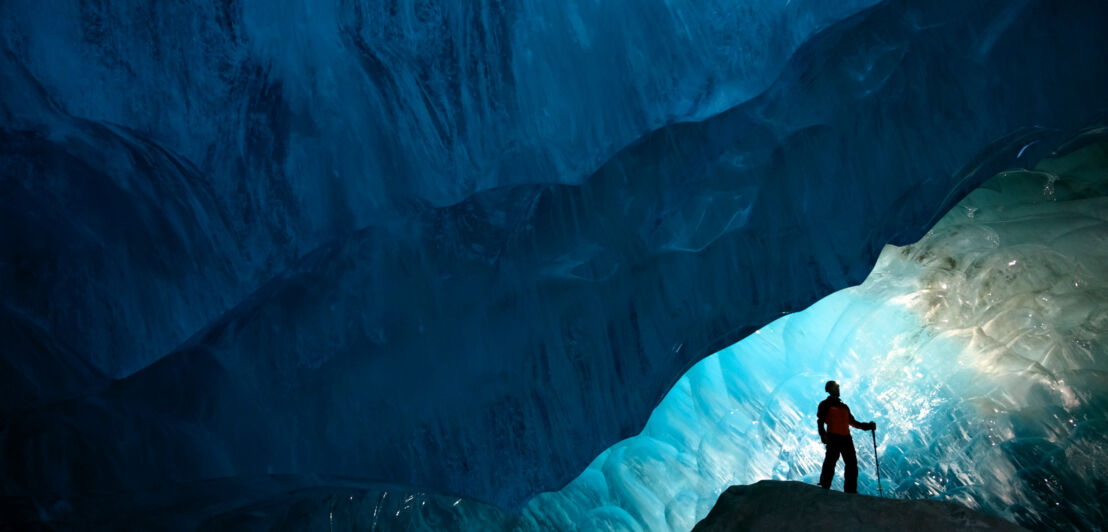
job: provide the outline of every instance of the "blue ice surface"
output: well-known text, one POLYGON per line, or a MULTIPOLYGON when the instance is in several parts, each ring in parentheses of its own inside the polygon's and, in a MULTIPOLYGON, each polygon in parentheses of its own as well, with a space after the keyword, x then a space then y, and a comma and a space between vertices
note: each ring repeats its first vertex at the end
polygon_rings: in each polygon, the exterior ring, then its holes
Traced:
POLYGON ((1100 42, 1108 11, 1103 4, 894 2, 827 9, 803 2, 713 11, 691 2, 650 9, 628 3, 406 4, 228 4, 228 9, 186 4, 117 3, 52 5, 15 1, 1 5, 4 50, 0 53, 2 325, 17 340, 4 350, 3 494, 31 499, 139 489, 223 477, 275 474, 332 474, 414 486, 512 507, 569 481, 607 446, 638 431, 663 395, 687 367, 779 316, 865 278, 883 244, 914 241, 965 192, 997 170, 1038 160, 1052 128, 1070 128, 1090 118, 1108 92, 1108 51, 1100 42))

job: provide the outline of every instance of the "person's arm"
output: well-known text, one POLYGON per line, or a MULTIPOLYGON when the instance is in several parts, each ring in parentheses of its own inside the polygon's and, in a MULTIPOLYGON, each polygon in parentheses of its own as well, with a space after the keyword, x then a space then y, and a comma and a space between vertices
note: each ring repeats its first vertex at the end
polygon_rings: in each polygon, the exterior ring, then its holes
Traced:
POLYGON ((820 403, 817 412, 817 426, 821 442, 826 444, 826 440, 825 419, 826 409, 824 403, 820 403))
POLYGON ((876 426, 875 422, 872 421, 863 423, 856 420, 851 413, 849 416, 849 422, 852 427, 863 430, 875 430, 876 426))

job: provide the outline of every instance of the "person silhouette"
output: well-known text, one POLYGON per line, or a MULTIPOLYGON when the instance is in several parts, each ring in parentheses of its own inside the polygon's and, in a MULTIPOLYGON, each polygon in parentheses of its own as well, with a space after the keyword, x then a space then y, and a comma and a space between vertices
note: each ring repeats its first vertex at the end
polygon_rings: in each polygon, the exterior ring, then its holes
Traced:
POLYGON ((844 493, 857 493, 857 484, 858 470, 856 454, 849 427, 865 430, 876 430, 876 424, 872 421, 864 423, 857 421, 852 415, 848 406, 840 400, 840 390, 837 381, 828 381, 825 385, 825 390, 830 396, 819 404, 817 414, 817 424, 821 441, 826 447, 826 454, 821 473, 819 485, 825 489, 830 489, 836 465, 841 454, 845 466, 844 479, 844 493))

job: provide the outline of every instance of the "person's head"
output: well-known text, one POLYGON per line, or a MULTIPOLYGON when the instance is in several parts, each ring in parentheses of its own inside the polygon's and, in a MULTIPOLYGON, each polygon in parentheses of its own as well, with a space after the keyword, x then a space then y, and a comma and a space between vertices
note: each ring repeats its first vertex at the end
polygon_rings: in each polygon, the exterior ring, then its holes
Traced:
POLYGON ((835 381, 832 380, 827 382, 825 385, 825 391, 830 395, 835 397, 839 397, 839 384, 835 381))

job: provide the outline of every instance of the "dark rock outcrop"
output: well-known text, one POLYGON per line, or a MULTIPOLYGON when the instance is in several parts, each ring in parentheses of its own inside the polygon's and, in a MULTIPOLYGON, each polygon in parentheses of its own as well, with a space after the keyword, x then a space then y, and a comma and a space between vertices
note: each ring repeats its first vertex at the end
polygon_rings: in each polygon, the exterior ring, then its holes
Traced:
POLYGON ((708 516, 696 525, 693 532, 707 532, 772 530, 777 531, 796 530, 828 532, 839 531, 896 530, 901 532, 916 531, 953 530, 1017 531, 1025 529, 998 517, 986 515, 955 503, 932 500, 910 500, 892 499, 824 490, 820 487, 799 482, 763 480, 753 485, 739 485, 728 488, 720 497, 708 516))

